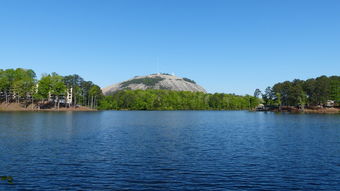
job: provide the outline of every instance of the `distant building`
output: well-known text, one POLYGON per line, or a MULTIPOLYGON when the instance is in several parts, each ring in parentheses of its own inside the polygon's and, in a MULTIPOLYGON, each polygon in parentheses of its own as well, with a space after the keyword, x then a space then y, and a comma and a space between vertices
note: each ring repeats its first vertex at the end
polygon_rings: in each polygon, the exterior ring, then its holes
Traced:
POLYGON ((66 103, 68 104, 72 104, 72 94, 73 88, 71 88, 67 90, 66 103))
POLYGON ((260 104, 255 108, 257 112, 258 111, 265 111, 266 109, 265 105, 264 104, 260 104))
POLYGON ((335 101, 333 100, 328 100, 325 105, 325 107, 334 107, 335 105, 335 101))

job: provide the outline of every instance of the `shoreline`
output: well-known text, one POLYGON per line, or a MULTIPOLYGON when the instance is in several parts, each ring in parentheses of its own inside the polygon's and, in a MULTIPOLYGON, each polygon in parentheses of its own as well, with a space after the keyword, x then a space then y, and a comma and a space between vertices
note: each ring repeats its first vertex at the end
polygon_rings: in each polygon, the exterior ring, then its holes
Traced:
POLYGON ((304 113, 309 113, 314 114, 312 113, 319 114, 340 114, 340 109, 338 108, 326 108, 322 109, 304 109, 306 110, 300 112, 304 113))
POLYGON ((52 112, 75 111, 99 111, 96 109, 92 109, 84 106, 76 107, 78 108, 73 107, 67 108, 63 107, 58 109, 57 108, 53 108, 39 109, 34 106, 32 109, 32 105, 27 105, 29 106, 25 107, 23 105, 16 103, 11 103, 7 104, 3 103, 1 104, 0 105, 0 112, 52 112))
MULTIPOLYGON (((38 109, 35 104, 33 108, 32 109, 32 105, 24 106, 21 104, 16 103, 12 103, 6 104, 2 103, 1 105, 0 103, 0 112, 65 112, 70 111, 74 112, 105 111, 241 111, 239 110, 217 110, 213 109, 193 110, 131 110, 127 109, 115 110, 104 110, 92 109, 88 107, 82 106, 76 107, 78 108, 72 107, 68 108, 62 107, 58 109, 56 108, 52 108, 38 109)), ((285 107, 281 109, 283 110, 273 109, 263 111, 251 110, 243 110, 246 111, 265 112, 286 113, 307 114, 340 114, 340 108, 317 108, 313 109, 309 108, 306 108, 303 110, 293 107, 285 107)))
POLYGON ((265 111, 258 110, 258 112, 269 112, 286 113, 297 113, 314 114, 340 114, 340 108, 318 108, 312 109, 310 108, 300 109, 293 107, 285 107, 280 110, 276 108, 274 109, 265 110, 265 111))

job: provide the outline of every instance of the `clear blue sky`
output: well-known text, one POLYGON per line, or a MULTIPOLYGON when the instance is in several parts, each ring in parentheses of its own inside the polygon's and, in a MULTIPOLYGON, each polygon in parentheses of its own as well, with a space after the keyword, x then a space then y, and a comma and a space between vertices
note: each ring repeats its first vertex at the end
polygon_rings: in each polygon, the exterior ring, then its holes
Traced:
POLYGON ((142 75, 159 72, 175 73, 176 75, 190 78, 196 81, 210 92, 220 92, 242 94, 253 94, 255 88, 263 89, 280 81, 316 77, 322 75, 340 75, 340 0, 315 0, 208 0, 204 1, 196 0, 119 0, 95 0, 91 1, 79 0, 21 0, 0 0, 0 68, 15 68, 20 67, 34 69, 39 77, 44 73, 56 72, 62 75, 77 73, 84 78, 92 81, 102 87, 128 79, 136 75, 142 75))

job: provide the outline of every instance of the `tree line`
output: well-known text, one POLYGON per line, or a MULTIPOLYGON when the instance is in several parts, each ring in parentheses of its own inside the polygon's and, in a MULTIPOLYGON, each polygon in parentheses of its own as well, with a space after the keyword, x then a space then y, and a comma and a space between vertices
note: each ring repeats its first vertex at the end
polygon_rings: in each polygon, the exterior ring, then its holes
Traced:
POLYGON ((37 79, 36 73, 30 69, 16 68, 18 69, 0 69, 0 103, 21 103, 27 106, 37 107, 41 108, 48 107, 68 107, 81 105, 101 109, 132 110, 238 110, 255 108, 261 101, 260 96, 265 105, 278 107, 283 106, 320 106, 325 105, 331 100, 335 102, 335 105, 340 106, 340 76, 322 76, 305 80, 296 79, 292 81, 288 81, 277 83, 273 87, 268 87, 262 92, 257 88, 253 96, 242 96, 231 94, 217 93, 213 94, 198 92, 177 91, 165 90, 124 90, 116 92, 108 96, 103 96, 101 89, 99 86, 90 81, 85 80, 77 74, 62 76, 54 72, 50 74, 43 74, 41 78, 37 79), (71 103, 66 102, 67 96, 71 97, 71 103))
POLYGON ((340 76, 329 76, 331 77, 324 76, 320 76, 320 77, 303 80, 296 79, 292 81, 288 81, 277 83, 272 87, 267 87, 263 93, 258 89, 255 90, 254 96, 259 97, 261 94, 265 105, 276 106, 297 106, 301 107, 308 106, 322 106, 326 105, 330 101, 334 101, 335 105, 340 105, 340 76))
POLYGON ((29 69, 16 68, 18 69, 5 69, 7 70, 0 69, 0 103, 21 103, 27 106, 31 104, 34 107, 47 107, 51 105, 58 109, 62 103, 63 106, 75 106, 79 105, 88 106, 94 108, 98 105, 98 101, 102 96, 102 92, 99 86, 90 81, 86 81, 78 75, 74 74, 75 75, 61 76, 54 72, 50 74, 43 74, 41 78, 38 80, 35 71, 29 69), (66 96, 68 95, 72 98, 72 102, 66 105, 66 96))
POLYGON ((227 94, 219 93, 211 94, 199 92, 180 91, 162 90, 146 89, 148 90, 124 90, 116 92, 108 96, 106 96, 100 101, 99 108, 105 110, 109 109, 118 110, 236 110, 253 109, 260 103, 260 99, 248 95, 246 96, 240 96, 232 94, 227 94))

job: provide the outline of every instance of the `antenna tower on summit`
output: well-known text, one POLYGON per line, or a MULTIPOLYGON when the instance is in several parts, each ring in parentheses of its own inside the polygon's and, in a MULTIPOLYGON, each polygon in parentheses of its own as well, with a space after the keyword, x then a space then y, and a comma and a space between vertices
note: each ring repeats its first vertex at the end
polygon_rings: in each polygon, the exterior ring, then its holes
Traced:
POLYGON ((157 74, 160 75, 159 66, 159 59, 160 58, 156 57, 156 66, 157 74))

